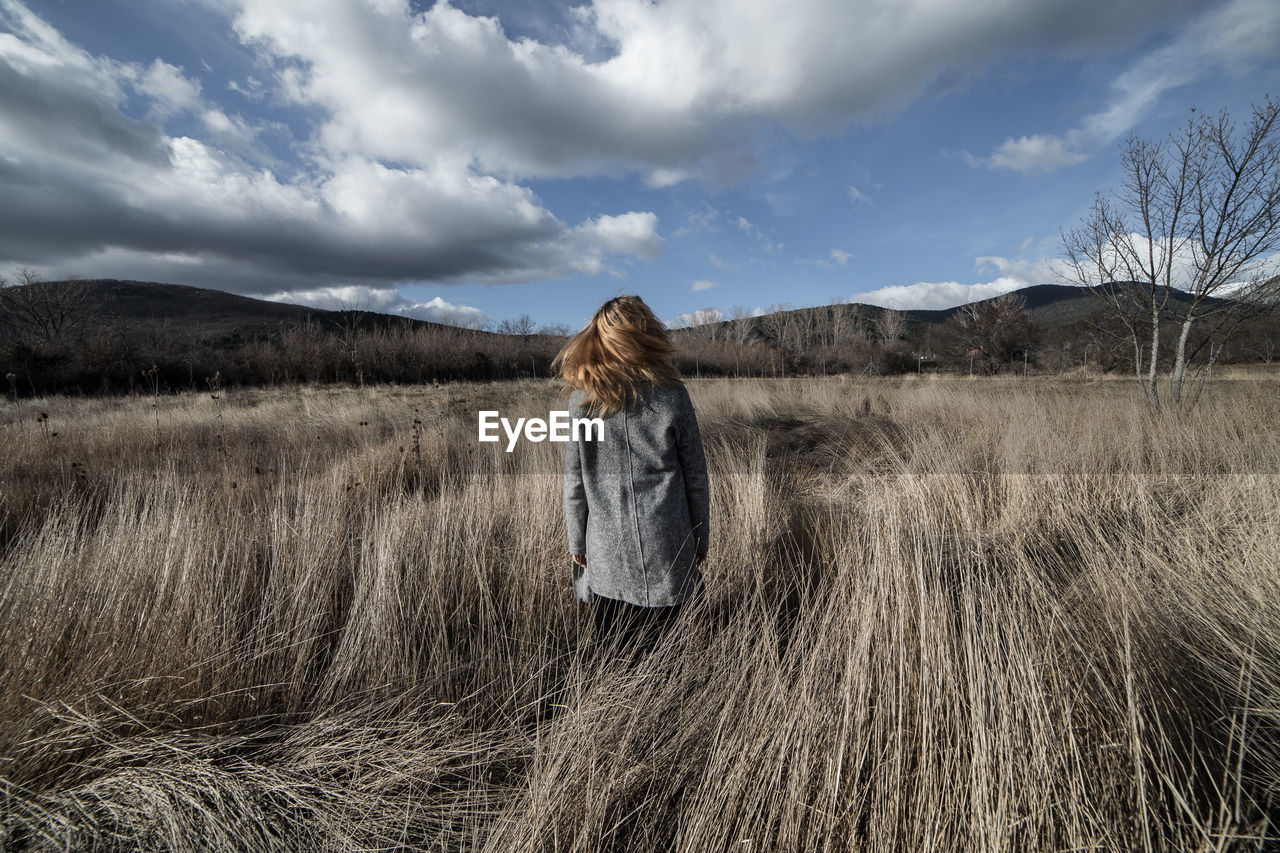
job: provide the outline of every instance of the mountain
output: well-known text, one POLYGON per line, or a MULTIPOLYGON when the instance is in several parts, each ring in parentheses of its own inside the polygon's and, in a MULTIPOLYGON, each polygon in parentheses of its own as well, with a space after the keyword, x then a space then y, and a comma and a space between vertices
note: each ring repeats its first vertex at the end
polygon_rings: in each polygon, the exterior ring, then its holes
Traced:
POLYGON ((439 327, 443 324, 369 311, 333 311, 254 298, 217 290, 164 283, 105 279, 42 283, 57 288, 83 288, 88 312, 95 319, 129 325, 161 327, 177 334, 192 334, 222 341, 246 340, 268 335, 285 325, 298 325, 311 321, 331 331, 358 323, 360 329, 394 325, 417 327, 439 327))
MULTIPOLYGON (((1024 299, 1029 313, 1043 325, 1056 325, 1076 319, 1097 309, 1099 303, 1079 287, 1066 285, 1040 284, 1019 289, 1012 292, 1024 299)), ((962 305, 944 309, 911 309, 903 311, 909 327, 914 325, 943 323, 962 305)), ((996 297, 968 304, 981 304, 993 301, 996 297)))
MULTIPOLYGON (((1067 325, 1098 309, 1099 303, 1081 288, 1067 285, 1042 284, 1029 286, 1012 292, 1025 299, 1027 310, 1036 320, 1042 330, 1067 325)), ((832 305, 799 308, 747 318, 752 336, 767 339, 773 336, 766 330, 772 321, 794 319, 824 324, 832 305)), ((913 338, 926 327, 942 324, 963 305, 944 309, 907 309, 898 311, 904 318, 908 338, 913 338)), ((887 309, 880 306, 854 302, 847 305, 857 308, 863 320, 875 323, 887 309)), ((733 321, 724 320, 705 325, 713 328, 726 326, 733 321)), ((968 304, 981 304, 993 300, 989 299, 968 304)))
MULTIPOLYGON (((102 279, 47 283, 55 287, 87 288, 87 305, 93 317, 128 325, 161 327, 173 333, 199 336, 222 342, 253 339, 277 332, 282 325, 296 325, 311 321, 333 332, 357 324, 361 330, 395 325, 414 327, 440 327, 444 324, 375 312, 326 310, 264 300, 211 289, 164 283, 102 279)), ((1027 308, 1044 332, 1074 323, 1099 309, 1099 303, 1078 287, 1042 283, 1013 291, 1025 300, 1027 308)), ((901 311, 905 319, 908 338, 913 338, 928 326, 942 324, 957 308, 940 309, 913 309, 901 311)), ((776 313, 781 316, 793 315, 804 320, 825 318, 830 306, 814 306, 776 313)), ((876 306, 856 303, 865 319, 875 322, 886 309, 876 306)), ((766 320, 756 316, 749 321, 756 336, 769 339, 766 320)), ((480 337, 498 333, 478 331, 472 332, 480 337)), ((720 321, 709 326, 724 326, 728 321, 720 321)))
MULTIPOLYGON (((1025 287, 1011 292, 1025 300, 1026 311, 1034 318, 1041 333, 1049 333, 1072 325, 1105 308, 1101 303, 1079 286, 1048 284, 1040 284, 1025 287)), ((907 309, 899 311, 905 321, 907 339, 917 342, 927 327, 941 325, 963 305, 942 309, 907 309)), ((795 318, 816 323, 826 323, 831 305, 800 308, 748 318, 754 336, 767 339, 773 336, 766 330, 770 322, 762 318, 795 318)), ((848 303, 857 307, 864 321, 876 322, 888 308, 861 303, 848 303)), ((1173 298, 1174 303, 1183 302, 1189 297, 1180 291, 1174 291, 1173 298)), ((713 327, 724 327, 733 321, 726 320, 706 325, 713 327)), ((1224 300, 1208 296, 1204 304, 1211 305, 1224 300)), ((979 305, 991 302, 999 296, 966 304, 979 305)), ((1111 287, 1135 286, 1135 283, 1118 283, 1111 287)))

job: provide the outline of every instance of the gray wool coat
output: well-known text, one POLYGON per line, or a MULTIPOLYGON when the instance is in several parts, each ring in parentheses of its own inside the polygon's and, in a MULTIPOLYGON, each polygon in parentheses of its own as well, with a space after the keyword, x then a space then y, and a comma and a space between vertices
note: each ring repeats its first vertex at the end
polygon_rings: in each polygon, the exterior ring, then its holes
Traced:
MULTIPOLYGON (((592 593, 642 606, 667 606, 683 602, 698 591, 703 581, 695 555, 709 551, 710 492, 705 456, 695 410, 683 382, 664 386, 641 385, 630 407, 604 418, 603 439, 588 441, 581 436, 564 444, 564 506, 570 553, 586 555, 585 580, 592 593)), ((570 418, 589 416, 581 406, 583 392, 575 390, 569 397, 570 418)))

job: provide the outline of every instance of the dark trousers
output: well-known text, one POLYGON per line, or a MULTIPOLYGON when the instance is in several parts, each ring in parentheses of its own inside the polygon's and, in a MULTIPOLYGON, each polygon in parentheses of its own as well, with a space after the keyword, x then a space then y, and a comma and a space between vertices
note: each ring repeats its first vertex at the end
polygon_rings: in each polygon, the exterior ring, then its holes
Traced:
POLYGON ((598 644, 618 643, 620 652, 634 660, 649 651, 661 636, 669 630, 681 608, 680 604, 658 607, 646 607, 596 594, 593 603, 594 636, 598 644))

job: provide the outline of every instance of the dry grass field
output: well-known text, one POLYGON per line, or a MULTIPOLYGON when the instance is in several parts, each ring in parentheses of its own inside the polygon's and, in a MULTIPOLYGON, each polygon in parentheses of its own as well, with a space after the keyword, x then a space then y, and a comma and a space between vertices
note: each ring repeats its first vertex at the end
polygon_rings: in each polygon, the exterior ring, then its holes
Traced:
POLYGON ((0 410, 0 850, 432 851, 1262 850, 1280 843, 1280 390, 1274 377, 1215 377, 1191 416, 1149 414, 1130 381, 890 380, 689 381, 712 470, 713 526, 706 592, 651 655, 631 667, 592 643, 589 613, 572 595, 561 504, 560 444, 522 442, 513 453, 475 440, 478 408, 530 416, 565 407, 560 389, 546 382, 402 388, 251 390, 163 398, 23 400, 0 410))

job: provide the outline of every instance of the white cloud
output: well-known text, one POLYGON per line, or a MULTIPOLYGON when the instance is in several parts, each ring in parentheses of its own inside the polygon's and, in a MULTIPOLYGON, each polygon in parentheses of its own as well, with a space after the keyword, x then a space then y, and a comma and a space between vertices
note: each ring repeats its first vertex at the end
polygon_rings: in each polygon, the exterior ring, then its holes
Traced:
POLYGON ((653 186, 666 186, 693 176, 735 171, 734 162, 752 159, 741 143, 752 121, 779 121, 800 131, 837 127, 849 119, 898 108, 937 79, 1009 54, 1063 53, 1125 41, 1181 11, 1182 2, 1074 0, 967 7, 944 0, 879 0, 853 5, 841 0, 708 0, 596 0, 575 10, 571 38, 561 45, 508 37, 497 18, 469 14, 445 1, 415 13, 405 1, 359 4, 346 0, 231 0, 237 34, 278 58, 283 92, 328 112, 320 139, 327 148, 420 165, 439 155, 474 157, 481 171, 514 176, 569 176, 638 168, 653 186))
POLYGON ((760 227, 752 223, 744 217, 740 216, 733 222, 739 230, 752 236, 765 252, 775 252, 783 247, 782 243, 773 241, 772 237, 760 227))
POLYGON ((184 76, 182 69, 157 58, 140 75, 135 85, 136 89, 153 99, 152 112, 164 117, 185 110, 197 109, 201 102, 201 88, 199 83, 184 76))
POLYGON ((649 260, 655 260, 663 254, 663 242, 657 233, 657 216, 651 212, 639 212, 633 211, 620 215, 604 215, 586 222, 574 229, 586 243, 603 251, 632 255, 649 260))
MULTIPOLYGON (((1035 284, 1061 284, 1068 283, 1067 275, 1069 271, 1066 264, 1062 259, 1041 257, 1034 260, 1012 259, 1000 256, 980 256, 975 259, 975 269, 981 273, 988 268, 993 269, 1002 276, 1020 279, 1028 285, 1035 284)), ((1030 242, 1029 238, 1022 246, 1027 247, 1030 242)))
POLYGON ((852 301, 901 310, 918 309, 945 309, 989 298, 1036 284, 1069 284, 1066 264, 1061 258, 1012 259, 1001 256, 983 256, 975 258, 975 268, 979 273, 993 269, 999 276, 989 281, 967 284, 954 281, 938 282, 918 282, 910 284, 888 286, 852 296, 852 301))
POLYGON ((252 75, 248 75, 243 83, 233 79, 227 83, 228 90, 234 91, 249 100, 257 101, 262 99, 265 93, 265 88, 263 83, 258 79, 252 75))
MULTIPOLYGON (((165 62, 123 63, 90 54, 71 43, 18 0, 0 0, 0 136, 0 155, 23 163, 22 170, 0 176, 0 261, 87 270, 95 260, 140 272, 174 269, 174 253, 192 259, 186 281, 253 291, 354 282, 374 287, 405 280, 512 282, 585 273, 623 274, 631 259, 652 260, 663 251, 655 215, 640 210, 606 214, 577 224, 561 222, 521 181, 532 178, 639 173, 654 187, 689 179, 730 180, 753 167, 760 124, 778 122, 805 134, 900 108, 935 82, 1008 55, 1054 55, 1125 43, 1179 15, 1189 0, 1067 0, 968 7, 945 0, 846 2, 842 0, 596 0, 572 14, 573 28, 560 45, 509 37, 496 18, 469 14, 443 0, 419 12, 404 0, 218 0, 235 34, 256 51, 270 95, 314 114, 317 132, 297 145, 300 161, 279 169, 252 141, 257 125, 206 102, 196 81, 165 62), (162 122, 183 109, 200 117, 200 138, 169 136, 162 122), (150 120, 138 121, 122 109, 131 92, 147 99, 150 120)), ((1202 39, 1221 55, 1243 43, 1242 28, 1221 24, 1202 39)), ((765 252, 783 248, 764 231, 740 217, 765 252)), ((255 77, 232 87, 256 99, 255 77)))
POLYGON ((993 153, 986 164, 993 168, 1006 168, 1026 174, 1053 171, 1086 160, 1086 155, 1075 149, 1073 143, 1055 136, 1039 134, 1006 139, 993 153))
POLYGON ((692 292, 698 292, 711 289, 717 286, 717 283, 706 279, 700 279, 692 282, 691 288, 692 292))
POLYGON ((170 281, 256 293, 338 284, 385 285, 399 281, 450 281, 515 282, 603 272, 619 274, 628 257, 653 261, 664 249, 653 212, 607 213, 574 225, 562 223, 524 186, 477 171, 468 159, 439 156, 421 164, 388 164, 362 153, 337 150, 317 154, 289 177, 250 161, 252 130, 242 120, 208 105, 178 67, 158 61, 142 67, 95 57, 72 44, 16 0, 0 0, 0 62, 0 155, 24 165, 0 174, 0 264, 26 264, 52 275, 78 274, 170 281), (197 111, 210 139, 167 135, 157 123, 131 118, 121 110, 131 90, 148 99, 146 106, 167 116, 180 109, 197 111))
POLYGON ((283 291, 264 295, 264 299, 277 302, 304 305, 325 310, 356 310, 376 312, 383 312, 404 301, 398 291, 393 288, 378 288, 356 285, 335 285, 324 287, 283 291))
POLYGON ((988 158, 977 158, 965 153, 970 165, 983 165, 995 169, 1006 168, 1026 174, 1053 171, 1083 161, 1093 152, 1117 139, 1139 123, 1166 92, 1192 82, 1209 70, 1221 66, 1243 77, 1251 60, 1272 54, 1280 37, 1280 5, 1271 0, 1231 0, 1205 13, 1185 29, 1170 43, 1141 57, 1113 82, 1110 101, 1104 108, 1083 118, 1079 125, 1061 135, 1037 134, 1006 139, 988 158))
POLYGON ((676 229, 673 236, 683 236, 704 231, 718 231, 721 212, 704 200, 700 207, 687 213, 686 224, 676 229))
POLYGON ((829 252, 827 257, 811 260, 801 259, 796 262, 806 264, 811 264, 829 270, 847 266, 850 260, 855 256, 852 253, 839 249, 832 249, 829 252))
POLYGON ((1026 286, 1026 282, 1018 278, 1002 277, 990 282, 974 284, 963 284, 956 282, 919 282, 914 284, 889 286, 854 295, 852 301, 900 310, 919 309, 945 309, 996 296, 1026 286))
POLYGON ((393 287, 373 287, 358 285, 347 285, 282 291, 264 296, 268 300, 329 310, 357 310, 391 314, 468 328, 482 328, 490 319, 479 309, 469 306, 450 303, 438 296, 426 302, 410 300, 393 287))
MULTIPOLYGON (((1192 291, 1204 286, 1204 281, 1213 280, 1217 265, 1210 259, 1199 241, 1187 238, 1174 241, 1164 240, 1150 241, 1139 233, 1132 232, 1121 238, 1114 238, 1103 255, 1103 261, 1109 268, 1108 275, 1102 279, 1095 264, 1081 270, 1091 284, 1096 285, 1102 280, 1131 280, 1149 281, 1153 275, 1158 280, 1163 280, 1167 272, 1172 287, 1186 291, 1192 291), (1206 276, 1206 267, 1212 268, 1206 276)), ((1215 287, 1215 295, 1227 295, 1243 287, 1260 286, 1280 272, 1280 253, 1257 257, 1237 270, 1238 281, 1215 287)), ((1059 271, 1063 279, 1070 281, 1068 277, 1072 270, 1063 258, 1040 261, 1049 268, 1059 271)))
POLYGON ((671 326, 675 328, 694 327, 719 322, 725 319, 724 314, 717 308, 703 308, 677 315, 671 326))
MULTIPOLYGON (((968 284, 956 282, 922 282, 884 287, 852 296, 850 300, 895 309, 945 309, 989 298, 1036 284, 1077 285, 1066 260, 1059 257, 1041 257, 1034 259, 1013 259, 1001 256, 982 256, 974 259, 977 272, 994 271, 999 275, 990 281, 968 284)), ((1157 266, 1169 261, 1172 265, 1172 280, 1174 288, 1187 289, 1195 278, 1194 267, 1197 254, 1189 244, 1180 244, 1171 254, 1167 244, 1157 243, 1150 248, 1157 266)), ((1261 281, 1280 270, 1280 252, 1273 256, 1261 259, 1247 270, 1250 281, 1261 281)), ((1139 235, 1132 233, 1129 237, 1139 255, 1147 256, 1146 241, 1139 235)), ((1222 288, 1218 295, 1225 296, 1246 284, 1242 282, 1222 288)))
POLYGON ((486 324, 489 318, 478 308, 450 303, 437 296, 426 302, 413 303, 401 309, 400 313, 421 319, 469 328, 480 328, 486 324))
POLYGON ((860 190, 856 186, 852 185, 848 187, 848 197, 852 202, 860 204, 871 204, 871 198, 860 190))

